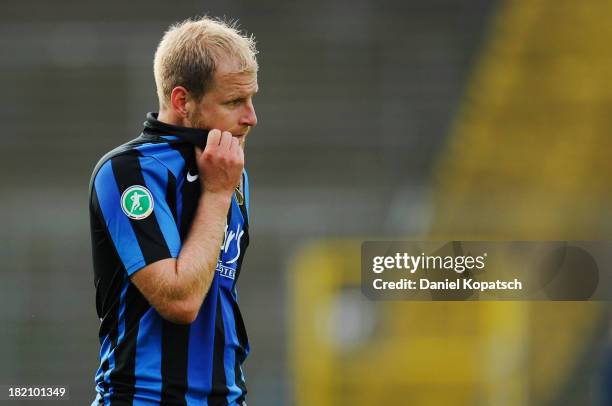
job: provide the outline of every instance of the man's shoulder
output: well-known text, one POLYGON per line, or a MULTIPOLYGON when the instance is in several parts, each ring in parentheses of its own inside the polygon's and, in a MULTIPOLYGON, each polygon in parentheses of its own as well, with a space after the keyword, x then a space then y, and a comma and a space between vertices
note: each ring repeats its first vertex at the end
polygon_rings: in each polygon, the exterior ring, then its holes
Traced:
POLYGON ((184 170, 185 163, 193 154, 193 148, 189 145, 176 137, 166 136, 153 136, 146 134, 141 134, 140 136, 115 148, 104 155, 95 166, 91 176, 89 187, 90 195, 98 175, 103 168, 110 172, 129 173, 136 171, 145 171, 149 173, 170 172, 176 177, 184 170), (112 160, 112 169, 110 162, 112 160))
POLYGON ((90 192, 94 183, 95 179, 98 174, 100 170, 107 162, 116 157, 123 155, 127 155, 134 154, 136 146, 141 145, 141 137, 138 137, 118 146, 105 154, 100 158, 94 167, 91 177, 89 186, 90 192))

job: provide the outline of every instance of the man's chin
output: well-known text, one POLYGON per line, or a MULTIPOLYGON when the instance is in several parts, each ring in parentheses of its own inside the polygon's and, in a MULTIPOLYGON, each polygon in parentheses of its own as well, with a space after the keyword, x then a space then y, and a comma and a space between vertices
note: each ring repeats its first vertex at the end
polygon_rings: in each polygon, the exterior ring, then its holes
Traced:
POLYGON ((239 144, 243 150, 245 149, 246 139, 248 135, 249 131, 247 130, 244 134, 236 137, 238 139, 239 143, 239 144))

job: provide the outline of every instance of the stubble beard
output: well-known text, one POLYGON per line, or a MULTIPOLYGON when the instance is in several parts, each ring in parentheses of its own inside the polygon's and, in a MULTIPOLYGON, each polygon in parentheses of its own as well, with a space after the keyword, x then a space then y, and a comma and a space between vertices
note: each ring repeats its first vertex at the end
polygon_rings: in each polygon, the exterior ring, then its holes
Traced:
MULTIPOLYGON (((191 114, 188 118, 193 128, 204 130, 209 130, 207 125, 201 115, 196 111, 191 114)), ((239 140, 239 144, 243 151, 245 150, 246 139, 252 127, 248 127, 243 137, 239 140)))

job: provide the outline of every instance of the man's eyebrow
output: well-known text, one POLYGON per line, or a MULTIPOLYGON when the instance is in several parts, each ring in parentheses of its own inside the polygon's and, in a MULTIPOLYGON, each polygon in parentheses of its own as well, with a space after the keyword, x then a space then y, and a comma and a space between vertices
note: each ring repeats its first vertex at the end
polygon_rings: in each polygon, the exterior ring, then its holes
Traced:
POLYGON ((246 93, 247 92, 232 91, 234 92, 228 92, 226 99, 244 98, 245 97, 254 95, 258 93, 259 88, 257 87, 254 91, 246 93))
POLYGON ((244 94, 234 93, 230 94, 229 94, 223 99, 228 100, 232 100, 241 99, 246 97, 244 94))

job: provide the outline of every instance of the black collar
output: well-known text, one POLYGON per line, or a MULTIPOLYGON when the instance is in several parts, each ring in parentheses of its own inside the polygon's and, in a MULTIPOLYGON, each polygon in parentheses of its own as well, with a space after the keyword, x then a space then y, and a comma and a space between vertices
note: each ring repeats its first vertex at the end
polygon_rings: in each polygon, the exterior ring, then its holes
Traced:
POLYGON ((178 126, 177 126, 162 122, 157 119, 158 113, 149 112, 146 117, 146 121, 144 123, 144 133, 159 135, 166 135, 177 136, 186 141, 194 145, 204 149, 206 145, 208 130, 178 126))

